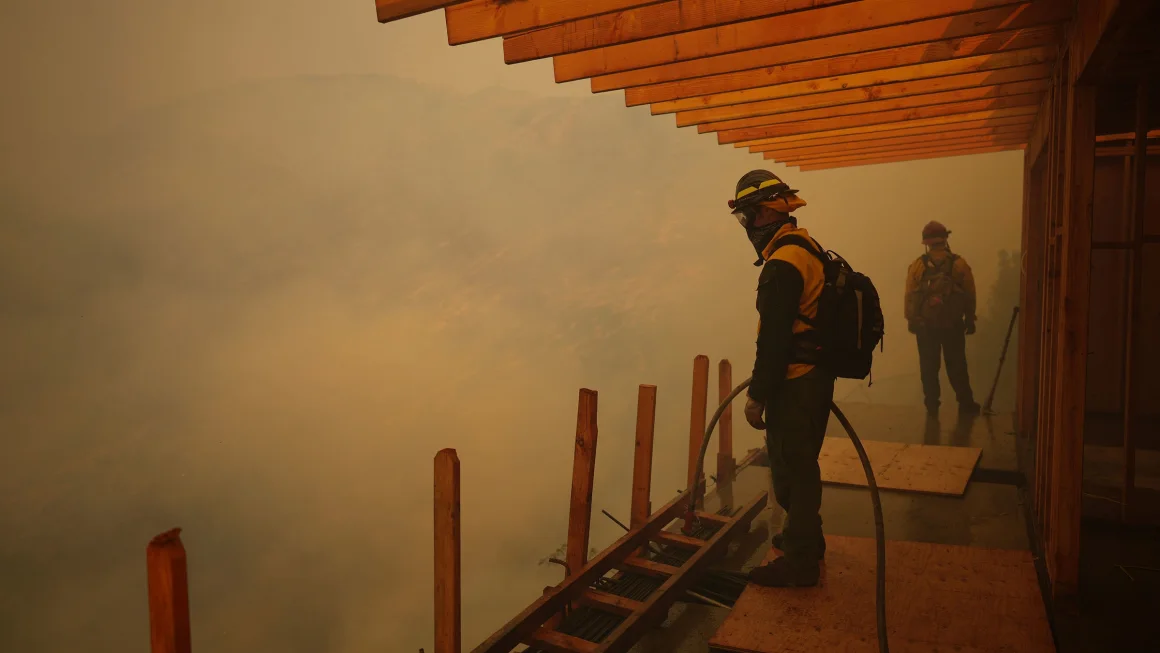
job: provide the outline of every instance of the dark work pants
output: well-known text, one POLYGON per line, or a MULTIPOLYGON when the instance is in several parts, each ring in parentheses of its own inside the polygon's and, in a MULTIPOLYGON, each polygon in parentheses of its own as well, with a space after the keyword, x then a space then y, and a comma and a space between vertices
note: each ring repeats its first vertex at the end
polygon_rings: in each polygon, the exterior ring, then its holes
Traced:
POLYGON ((972 404, 973 394, 970 386, 965 347, 966 338, 964 329, 960 326, 946 329, 923 329, 916 334, 919 353, 921 375, 926 407, 933 409, 939 408, 941 391, 939 374, 941 365, 941 359, 945 358, 948 378, 960 404, 972 404))
POLYGON ((774 390, 766 409, 766 442, 769 455, 775 500, 787 512, 782 533, 784 540, 782 548, 788 561, 801 564, 816 564, 825 549, 820 512, 822 492, 821 474, 818 459, 827 427, 834 390, 834 377, 816 368, 804 376, 782 382, 774 390))

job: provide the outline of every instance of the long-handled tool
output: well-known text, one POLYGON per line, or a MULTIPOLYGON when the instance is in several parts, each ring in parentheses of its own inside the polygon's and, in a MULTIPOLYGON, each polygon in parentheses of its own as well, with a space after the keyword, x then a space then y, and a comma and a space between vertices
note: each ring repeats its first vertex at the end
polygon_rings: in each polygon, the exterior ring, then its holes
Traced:
POLYGON ((1010 341, 1019 312, 1019 306, 1015 306, 1013 312, 1009 325, 996 372, 992 386, 983 408, 983 412, 989 415, 994 415, 992 406, 1010 341))
MULTIPOLYGON (((851 440, 861 461, 866 476, 875 518, 876 556, 876 600, 877 636, 880 653, 889 653, 886 620, 885 561, 885 547, 884 524, 878 487, 867 455, 853 427, 836 404, 831 403, 831 410, 843 427, 851 440)), ((751 382, 751 378, 747 378, 738 385, 721 403, 713 415, 705 431, 698 457, 694 483, 699 485, 703 472, 704 460, 712 433, 720 417, 729 405, 751 382)), ((696 502, 697 492, 694 492, 689 504, 685 521, 688 527, 696 522, 696 502)))

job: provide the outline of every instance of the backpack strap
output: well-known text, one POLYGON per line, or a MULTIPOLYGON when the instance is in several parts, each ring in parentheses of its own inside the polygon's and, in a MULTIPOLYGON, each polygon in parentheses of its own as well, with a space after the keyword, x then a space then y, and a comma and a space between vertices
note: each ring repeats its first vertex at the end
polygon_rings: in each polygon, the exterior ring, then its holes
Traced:
POLYGON ((805 237, 795 234, 789 234, 778 239, 771 253, 771 254, 784 246, 793 245, 803 249, 812 255, 824 265, 829 262, 821 246, 812 238, 807 240, 805 237))

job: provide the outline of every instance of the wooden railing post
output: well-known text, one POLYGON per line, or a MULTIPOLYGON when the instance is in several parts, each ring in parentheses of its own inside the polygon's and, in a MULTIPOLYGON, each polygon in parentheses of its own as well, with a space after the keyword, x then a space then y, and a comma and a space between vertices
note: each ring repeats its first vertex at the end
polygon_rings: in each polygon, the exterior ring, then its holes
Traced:
MULTIPOLYGON (((717 428, 719 435, 719 450, 717 464, 717 482, 718 486, 732 481, 732 477, 735 471, 736 463, 733 453, 732 430, 732 405, 725 408, 720 417, 717 428)), ((726 359, 719 361, 719 390, 718 405, 725 400, 732 390, 731 363, 726 359)))
POLYGON ((578 572, 586 565, 589 540, 597 438, 597 391, 582 388, 579 393, 574 459, 566 557, 569 576, 578 572))
POLYGON ((435 653, 461 653, 461 542, 460 519, 460 463, 455 449, 448 448, 437 452, 434 461, 434 561, 435 588, 434 597, 435 619, 435 653))
POLYGON ((191 647, 186 553, 180 538, 180 528, 175 528, 153 538, 147 546, 146 554, 148 597, 150 619, 151 653, 190 653, 191 647))
POLYGON ((690 430, 689 435, 688 488, 696 488, 693 496, 695 505, 699 508, 702 504, 704 493, 704 476, 703 469, 701 478, 694 479, 700 450, 707 422, 707 406, 709 367, 710 362, 708 357, 704 355, 697 355, 694 360, 694 368, 692 388, 690 430))
POLYGON ((651 514, 651 471, 653 451, 656 399, 657 386, 641 384, 638 390, 634 460, 630 517, 630 527, 636 528, 644 524, 651 514))

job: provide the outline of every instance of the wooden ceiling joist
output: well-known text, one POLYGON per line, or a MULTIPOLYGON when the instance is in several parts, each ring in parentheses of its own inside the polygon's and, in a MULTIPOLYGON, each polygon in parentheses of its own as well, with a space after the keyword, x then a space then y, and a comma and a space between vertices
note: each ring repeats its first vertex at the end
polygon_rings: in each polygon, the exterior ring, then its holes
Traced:
POLYGON ((929 139, 962 135, 972 135, 996 133, 1008 133, 1016 131, 1029 131, 1034 116, 1015 116, 1006 118, 971 121, 946 125, 922 126, 869 134, 855 134, 801 141, 781 142, 776 139, 769 143, 764 142, 746 146, 750 153, 779 152, 794 150, 805 150, 876 141, 890 141, 910 138, 929 139))
POLYGON ((751 145, 798 143, 809 141, 819 142, 823 139, 856 134, 860 135, 889 132, 893 135, 909 135, 908 129, 933 127, 932 132, 960 128, 1001 124, 1030 123, 1034 120, 1036 109, 1032 107, 1017 107, 1015 108, 983 111, 944 117, 928 118, 901 122, 851 127, 835 130, 766 138, 760 138, 734 143, 734 147, 747 147, 751 145))
POLYGON ((802 171, 814 171, 849 167, 901 162, 941 158, 947 158, 978 154, 1023 150, 1025 145, 1016 145, 1012 146, 997 146, 980 148, 975 150, 969 150, 923 154, 904 155, 885 157, 878 159, 855 160, 813 165, 805 165, 798 167, 802 171))
MULTIPOLYGON (((638 41, 769 17, 780 18, 791 16, 796 12, 852 2, 852 0, 750 0, 721 2, 717 0, 671 0, 664 2, 568 22, 505 38, 503 45, 505 62, 511 64, 638 41)), ((855 5, 868 0, 856 0, 855 5)))
POLYGON ((468 0, 445 8, 445 16, 448 41, 453 46, 502 36, 506 36, 559 24, 661 3, 666 0, 539 0, 514 2, 510 0, 468 0))
POLYGON ((808 121, 845 116, 874 114, 885 112, 1016 96, 1030 94, 1041 94, 1049 88, 1048 80, 1040 79, 993 86, 979 86, 951 91, 908 96, 891 99, 864 102, 733 120, 697 125, 699 133, 751 128, 769 125, 808 121))
POLYGON ((798 158, 778 159, 770 153, 764 154, 763 159, 778 161, 790 166, 812 165, 831 162, 837 160, 847 160, 875 158, 905 154, 950 151, 996 146, 1018 145, 1026 143, 1026 136, 1007 136, 1002 138, 969 139, 962 141, 940 141, 923 144, 845 152, 833 152, 827 155, 819 155, 798 158))
POLYGON ((380 23, 388 23, 454 5, 465 0, 375 0, 377 18, 380 23))
POLYGON ((1044 64, 1054 57, 1054 47, 1040 47, 1030 49, 973 56, 963 58, 838 75, 788 83, 781 83, 742 90, 703 95, 653 103, 649 109, 653 115, 747 103, 853 88, 860 88, 891 83, 1024 66, 1044 64))
POLYGON ((811 148, 786 149, 763 152, 763 159, 784 162, 833 157, 837 155, 891 150, 940 145, 956 145, 965 143, 1010 142, 1026 142, 1028 129, 1024 127, 1019 127, 1015 130, 1006 132, 958 135, 962 133, 944 136, 936 135, 922 135, 903 138, 881 139, 811 148))
POLYGON ((1052 68, 1046 64, 1017 67, 869 86, 712 108, 676 112, 677 127, 699 125, 716 125, 722 122, 760 116, 768 116, 831 107, 853 106, 894 99, 937 94, 951 91, 1000 86, 1032 80, 1048 80, 1052 68))
MULTIPOLYGON (((1005 62, 1038 54, 1048 59, 1052 57, 1051 47, 1057 42, 1060 30, 1056 25, 1002 33, 1004 38, 974 37, 953 40, 947 43, 926 44, 862 54, 842 56, 655 85, 625 89, 626 106, 665 102, 701 96, 709 96, 796 82, 877 71, 887 74, 890 70, 911 69, 916 65, 942 63, 947 71, 943 75, 1001 68, 1011 65, 1005 62)), ((901 70, 890 80, 908 79, 901 70)))
POLYGON ((960 102, 932 106, 822 119, 717 132, 718 144, 725 144, 767 138, 799 135, 837 130, 852 127, 899 124, 927 119, 953 122, 970 119, 959 116, 972 116, 979 112, 994 110, 1026 109, 1034 113, 1041 98, 1039 92, 1015 96, 960 102))

